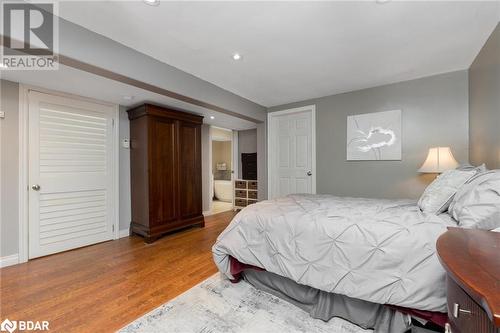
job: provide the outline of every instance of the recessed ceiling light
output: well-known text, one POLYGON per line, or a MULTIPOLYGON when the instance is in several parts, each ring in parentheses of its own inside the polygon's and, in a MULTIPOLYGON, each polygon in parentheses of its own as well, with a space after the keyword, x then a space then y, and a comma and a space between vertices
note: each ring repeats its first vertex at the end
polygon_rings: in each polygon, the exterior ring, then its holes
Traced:
POLYGON ((143 0, 143 2, 149 5, 154 6, 158 6, 160 4, 160 0, 143 0))
POLYGON ((123 96, 122 98, 124 99, 122 100, 131 101, 136 97, 132 96, 123 96))
POLYGON ((211 118, 212 120, 216 118, 214 116, 210 116, 210 120, 211 118))
POLYGON ((236 54, 232 54, 234 55, 232 56, 234 60, 240 60, 242 58, 240 54, 238 53, 234 53, 236 54))

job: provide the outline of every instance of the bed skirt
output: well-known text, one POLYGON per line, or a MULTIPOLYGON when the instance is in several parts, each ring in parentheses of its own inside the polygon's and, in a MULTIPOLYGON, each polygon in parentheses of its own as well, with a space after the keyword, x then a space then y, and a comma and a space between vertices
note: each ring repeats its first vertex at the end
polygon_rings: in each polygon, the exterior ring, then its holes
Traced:
POLYGON ((334 317, 339 317, 366 329, 372 329, 377 333, 404 333, 411 327, 411 317, 424 321, 430 321, 443 328, 447 318, 446 314, 433 312, 410 309, 389 305, 383 305, 353 298, 343 295, 325 292, 311 287, 299 284, 294 281, 254 266, 242 263, 230 256, 230 266, 231 274, 235 279, 231 281, 235 283, 243 278, 257 289, 270 293, 295 305, 309 313, 312 317, 327 321, 334 317))

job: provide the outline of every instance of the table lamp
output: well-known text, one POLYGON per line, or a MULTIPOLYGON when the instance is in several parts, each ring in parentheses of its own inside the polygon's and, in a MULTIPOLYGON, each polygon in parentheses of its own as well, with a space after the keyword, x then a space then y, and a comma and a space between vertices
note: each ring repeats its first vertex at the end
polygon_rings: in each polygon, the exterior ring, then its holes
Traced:
POLYGON ((441 173, 447 170, 455 169, 459 164, 455 159, 451 151, 450 147, 434 147, 429 149, 428 155, 425 161, 418 171, 422 173, 441 173))

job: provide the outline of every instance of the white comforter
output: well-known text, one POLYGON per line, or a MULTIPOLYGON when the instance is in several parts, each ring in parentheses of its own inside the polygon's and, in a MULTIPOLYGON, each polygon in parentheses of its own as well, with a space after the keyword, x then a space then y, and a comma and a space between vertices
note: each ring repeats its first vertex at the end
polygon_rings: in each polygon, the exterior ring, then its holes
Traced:
POLYGON ((325 195, 293 195, 280 199, 261 202, 243 209, 219 237, 213 248, 214 259, 221 272, 232 278, 229 268, 229 255, 241 262, 260 267, 266 270, 291 279, 299 283, 323 290, 381 304, 390 304, 417 309, 446 312, 445 285, 445 273, 437 258, 435 244, 438 236, 445 232, 447 226, 457 226, 447 213, 439 216, 421 213, 414 202, 406 200, 381 200, 337 197, 325 195))

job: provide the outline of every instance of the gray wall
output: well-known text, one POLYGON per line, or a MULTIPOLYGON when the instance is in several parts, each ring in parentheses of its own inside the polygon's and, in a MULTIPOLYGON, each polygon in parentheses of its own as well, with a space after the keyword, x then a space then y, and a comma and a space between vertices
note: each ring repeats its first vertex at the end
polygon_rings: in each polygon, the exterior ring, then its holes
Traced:
POLYGON ((317 192, 346 196, 358 196, 384 198, 418 198, 428 184, 433 179, 431 175, 420 175, 417 170, 423 162, 430 146, 450 146, 456 159, 461 162, 468 162, 468 81, 467 70, 450 73, 316 99, 270 108, 270 112, 294 107, 316 104, 317 184, 317 192), (346 119, 348 115, 390 110, 402 109, 403 161, 346 161, 346 119))
POLYGON ((241 153, 257 153, 257 130, 255 129, 248 130, 238 131, 238 175, 240 179, 242 176, 242 172, 241 153))
POLYGON ((8 256, 18 253, 18 242, 19 206, 18 202, 19 190, 19 167, 18 163, 19 155, 18 143, 19 105, 19 84, 3 80, 0 80, 0 110, 5 111, 5 118, 0 120, 0 135, 1 153, 0 157, 1 167, 0 181, 1 201, 0 205, 1 212, 0 221, 0 257, 8 256))
POLYGON ((469 70, 469 100, 470 148, 470 157, 472 163, 478 165, 485 162, 489 169, 500 169, 500 61, 500 23, 493 32, 472 64, 469 70))

